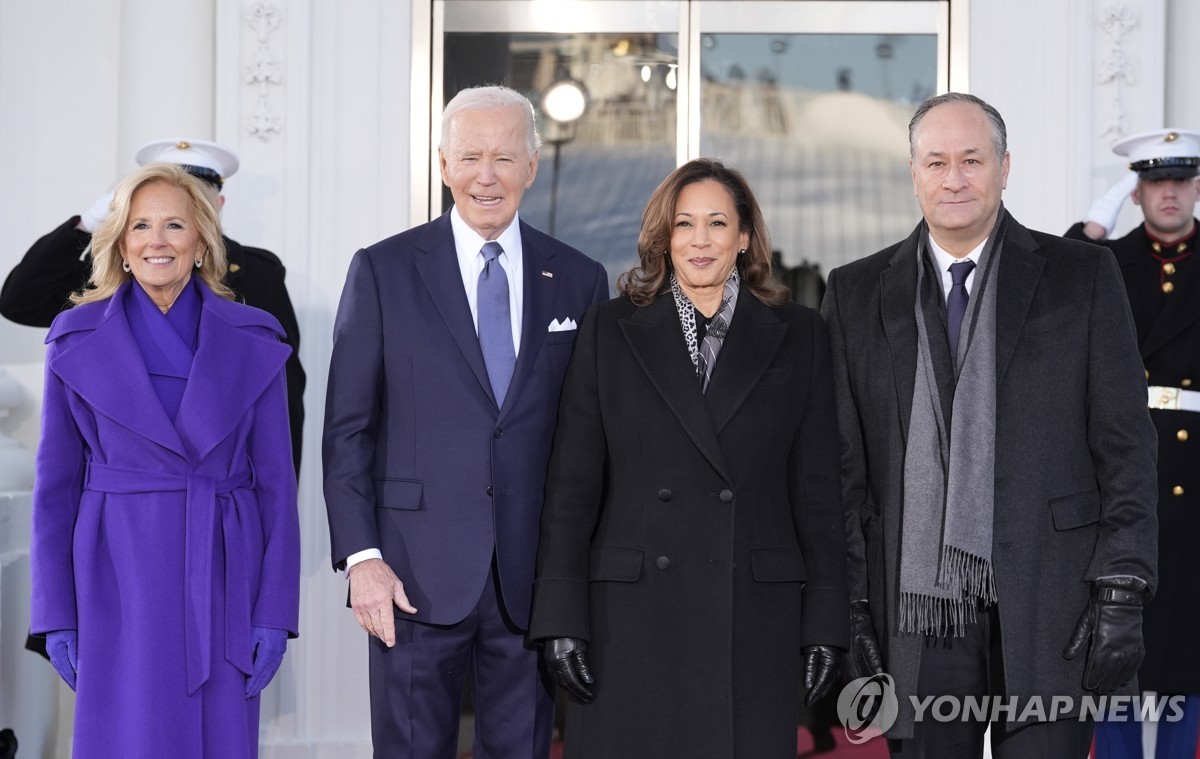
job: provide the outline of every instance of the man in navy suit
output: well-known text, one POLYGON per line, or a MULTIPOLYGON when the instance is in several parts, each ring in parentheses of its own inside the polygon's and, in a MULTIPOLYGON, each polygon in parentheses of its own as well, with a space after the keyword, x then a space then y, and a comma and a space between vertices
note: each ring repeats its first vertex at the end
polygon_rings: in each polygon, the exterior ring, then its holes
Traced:
POLYGON ((589 305, 608 297, 608 278, 602 265, 521 222, 518 203, 536 177, 539 142, 530 101, 507 87, 481 87, 461 91, 445 108, 439 154, 442 178, 453 194, 454 208, 437 219, 358 251, 351 264, 336 320, 324 431, 324 482, 334 568, 347 568, 351 609, 369 636, 374 757, 454 758, 465 674, 472 670, 476 717, 475 758, 548 757, 554 692, 526 635, 545 474, 561 385, 578 324, 589 305))

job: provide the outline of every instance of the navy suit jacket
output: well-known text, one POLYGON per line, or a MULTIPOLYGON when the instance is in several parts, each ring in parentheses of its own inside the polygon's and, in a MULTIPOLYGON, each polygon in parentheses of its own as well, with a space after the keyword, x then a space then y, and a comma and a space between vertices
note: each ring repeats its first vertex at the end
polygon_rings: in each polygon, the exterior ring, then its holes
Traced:
POLYGON ((457 624, 476 606, 495 554, 506 612, 519 627, 527 628, 545 478, 561 386, 576 331, 548 331, 551 321, 580 320, 590 304, 608 297, 608 280, 603 265, 521 222, 524 281, 522 329, 518 359, 503 408, 495 402, 462 281, 449 216, 444 216, 358 251, 352 260, 336 318, 323 439, 324 483, 334 568, 358 551, 376 546, 402 582, 421 622, 457 624))

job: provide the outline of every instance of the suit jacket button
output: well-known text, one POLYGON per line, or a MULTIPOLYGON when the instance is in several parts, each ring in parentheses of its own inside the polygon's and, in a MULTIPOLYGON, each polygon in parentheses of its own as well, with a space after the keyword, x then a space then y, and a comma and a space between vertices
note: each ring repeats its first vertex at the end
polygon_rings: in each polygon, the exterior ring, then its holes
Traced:
POLYGON ((719 496, 721 501, 725 503, 730 503, 733 501, 734 495, 732 491, 728 489, 725 489, 720 492, 719 496))
POLYGON ((660 501, 667 502, 672 499, 672 493, 669 489, 665 489, 665 488, 658 491, 658 497, 660 501))
POLYGON ((1177 431, 1176 436, 1178 441, 1183 442, 1187 441, 1189 437, 1189 433, 1187 429, 1181 429, 1177 431))
POLYGON ((493 434, 494 438, 500 438, 504 436, 504 432, 501 428, 497 428, 493 434))
POLYGON ((493 496, 493 488, 490 484, 486 489, 486 494, 489 496, 493 496))
POLYGON ((669 568, 671 563, 669 558, 665 556, 659 556, 655 561, 656 567, 661 570, 665 570, 669 568))
POLYGON ((1182 486, 1177 485, 1172 488, 1172 493, 1176 496, 1181 496, 1184 494, 1184 490, 1182 486))

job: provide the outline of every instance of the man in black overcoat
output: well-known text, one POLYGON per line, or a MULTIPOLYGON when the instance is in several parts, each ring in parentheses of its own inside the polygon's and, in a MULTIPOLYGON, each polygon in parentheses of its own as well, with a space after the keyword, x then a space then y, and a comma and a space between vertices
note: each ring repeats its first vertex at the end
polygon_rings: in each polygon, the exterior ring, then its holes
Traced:
MULTIPOLYGON (((1149 390, 1150 413, 1158 434, 1159 583, 1154 603, 1147 607, 1144 622, 1146 656, 1138 675, 1140 688, 1165 696, 1185 696, 1182 719, 1159 721, 1156 756, 1160 759, 1195 758, 1200 717, 1200 561, 1195 545, 1200 533, 1200 329, 1200 264, 1195 261, 1197 226, 1195 210, 1200 191, 1200 132, 1180 129, 1161 129, 1123 139, 1112 146, 1115 153, 1129 159, 1131 172, 1094 203, 1085 221, 1072 226, 1066 237, 1094 241, 1111 248, 1119 264, 1137 330, 1139 347, 1149 390), (1121 205, 1127 197, 1142 209, 1144 221, 1120 239, 1107 239, 1121 205)), ((1134 721, 1102 722, 1097 729, 1097 749, 1111 759, 1142 756, 1141 724, 1134 721)))
POLYGON ((1017 222, 1000 203, 1010 164, 1004 121, 995 109, 975 96, 949 92, 922 102, 910 124, 911 173, 924 218, 907 240, 831 272, 822 309, 831 333, 842 451, 852 617, 851 664, 858 674, 885 671, 893 680, 900 710, 887 735, 893 757, 982 757, 984 731, 990 725, 996 759, 1082 759, 1088 755, 1093 723, 1078 714, 1083 697, 1136 687, 1133 681, 1142 653, 1141 612, 1156 583, 1155 442, 1132 321, 1113 254, 1102 248, 1029 230, 1017 222), (939 721, 913 706, 946 695, 1015 702, 1016 709, 990 711, 982 718, 939 721))

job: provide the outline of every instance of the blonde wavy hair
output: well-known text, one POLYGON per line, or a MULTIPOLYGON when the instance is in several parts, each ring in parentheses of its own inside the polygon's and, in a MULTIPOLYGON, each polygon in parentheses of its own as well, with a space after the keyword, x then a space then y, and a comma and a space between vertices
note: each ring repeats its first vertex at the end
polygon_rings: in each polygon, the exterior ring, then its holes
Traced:
POLYGON ((108 216, 95 232, 91 240, 92 273, 85 288, 71 295, 71 301, 76 305, 108 299, 114 295, 121 285, 133 278, 132 273, 124 271, 122 253, 130 218, 133 194, 144 186, 159 182, 182 189, 188 196, 199 234, 203 265, 193 273, 215 294, 233 300, 235 295, 222 281, 227 271, 227 260, 214 193, 204 184, 177 165, 166 163, 151 163, 134 172, 121 181, 115 189, 108 216))

